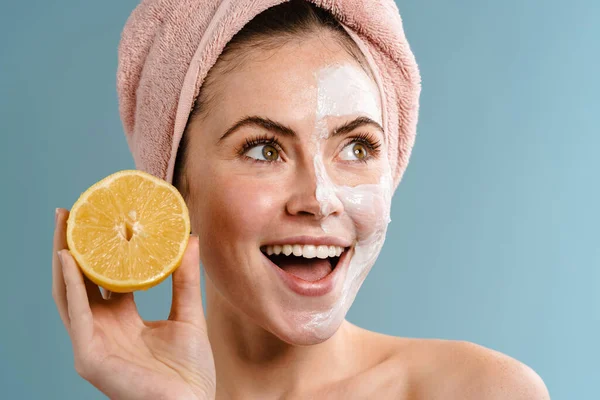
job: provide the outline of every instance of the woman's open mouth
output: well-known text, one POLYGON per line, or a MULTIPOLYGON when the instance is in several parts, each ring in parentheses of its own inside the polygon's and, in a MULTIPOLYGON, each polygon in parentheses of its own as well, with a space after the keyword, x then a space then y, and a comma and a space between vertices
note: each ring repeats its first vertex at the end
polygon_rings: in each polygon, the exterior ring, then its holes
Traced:
POLYGON ((346 248, 339 246, 287 244, 283 245, 271 245, 260 247, 263 254, 274 264, 287 273, 308 282, 317 282, 329 275, 337 266, 346 248))

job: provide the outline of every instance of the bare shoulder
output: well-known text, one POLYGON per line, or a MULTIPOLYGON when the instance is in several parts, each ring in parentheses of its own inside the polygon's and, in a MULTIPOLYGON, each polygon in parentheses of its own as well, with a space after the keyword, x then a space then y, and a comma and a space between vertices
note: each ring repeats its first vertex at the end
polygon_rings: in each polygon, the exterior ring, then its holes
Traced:
POLYGON ((469 393, 471 398, 479 398, 483 395, 490 399, 511 399, 546 400, 550 399, 547 388, 540 376, 529 366, 507 355, 474 343, 466 342, 455 342, 456 351, 464 353, 471 363, 467 366, 468 374, 473 382, 469 393))
POLYGON ((549 400, 550 396, 544 382, 535 371, 523 363, 507 355, 471 342, 434 339, 417 339, 395 338, 395 347, 391 356, 392 364, 401 365, 401 370, 408 371, 411 396, 406 398, 447 399, 475 399, 498 400, 502 399, 523 400, 549 400))
POLYGON ((363 368, 349 381, 343 384, 343 398, 385 398, 401 400, 532 400, 549 400, 550 396, 544 382, 535 371, 523 363, 507 355, 471 342, 462 341, 397 337, 370 331, 353 326, 356 333, 355 354, 363 368))

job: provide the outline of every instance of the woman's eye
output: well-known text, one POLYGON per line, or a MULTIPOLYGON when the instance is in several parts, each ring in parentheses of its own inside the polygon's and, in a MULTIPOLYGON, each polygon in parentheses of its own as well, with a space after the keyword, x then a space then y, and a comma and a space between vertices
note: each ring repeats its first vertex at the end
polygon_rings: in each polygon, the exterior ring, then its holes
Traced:
POLYGON ((341 155, 341 159, 350 161, 353 160, 363 160, 367 158, 368 154, 366 146, 358 142, 352 142, 342 149, 341 155))
POLYGON ((264 161, 277 161, 279 158, 279 153, 277 149, 273 146, 268 144, 264 144, 262 145, 257 145, 247 151, 245 154, 247 156, 254 159, 264 161))

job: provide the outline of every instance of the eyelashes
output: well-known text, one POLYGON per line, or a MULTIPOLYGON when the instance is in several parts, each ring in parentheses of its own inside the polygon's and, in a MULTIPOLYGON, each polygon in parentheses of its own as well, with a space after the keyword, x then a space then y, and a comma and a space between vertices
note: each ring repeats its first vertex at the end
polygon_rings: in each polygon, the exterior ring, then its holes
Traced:
POLYGON ((381 141, 373 136, 372 134, 364 132, 365 133, 359 133, 353 136, 348 137, 345 143, 344 148, 350 144, 355 143, 359 143, 366 147, 368 151, 368 156, 365 158, 357 161, 366 162, 372 157, 376 158, 379 157, 381 150, 381 141))
POLYGON ((262 135, 246 138, 242 146, 236 149, 237 155, 243 156, 251 149, 259 145, 269 145, 273 147, 280 152, 282 151, 282 147, 278 140, 273 136, 268 135, 264 134, 266 135, 262 135))
MULTIPOLYGON (((243 144, 236 149, 236 153, 241 157, 256 162, 265 163, 279 162, 277 161, 260 160, 246 155, 250 150, 258 146, 271 146, 279 153, 283 152, 282 146, 276 137, 268 134, 262 134, 246 138, 243 144)), ((366 163, 373 158, 377 158, 380 156, 382 143, 376 136, 368 132, 362 132, 345 138, 342 149, 353 143, 359 143, 367 149, 367 157, 345 162, 355 162, 357 161, 366 163)))
MULTIPOLYGON (((279 142, 274 136, 262 135, 260 136, 246 138, 242 146, 236 149, 238 156, 244 160, 256 163, 267 163, 280 162, 280 153, 282 152, 282 148, 279 142), (249 156, 249 152, 256 152, 258 146, 263 146, 263 151, 259 152, 259 156, 265 156, 264 147, 268 146, 272 148, 271 152, 276 156, 274 160, 261 159, 249 156)), ((271 153, 269 157, 274 156, 271 153)))

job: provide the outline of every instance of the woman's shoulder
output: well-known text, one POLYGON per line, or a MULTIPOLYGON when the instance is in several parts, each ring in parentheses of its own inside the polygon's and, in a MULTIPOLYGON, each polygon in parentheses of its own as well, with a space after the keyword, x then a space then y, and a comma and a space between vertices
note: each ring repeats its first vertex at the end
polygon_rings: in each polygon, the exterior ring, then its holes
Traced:
POLYGON ((364 330, 362 334, 367 345, 380 360, 368 373, 372 378, 383 379, 388 387, 398 390, 398 399, 484 399, 545 400, 550 399, 546 386, 538 374, 525 364, 507 355, 471 342, 451 340, 409 338, 397 337, 364 330))

